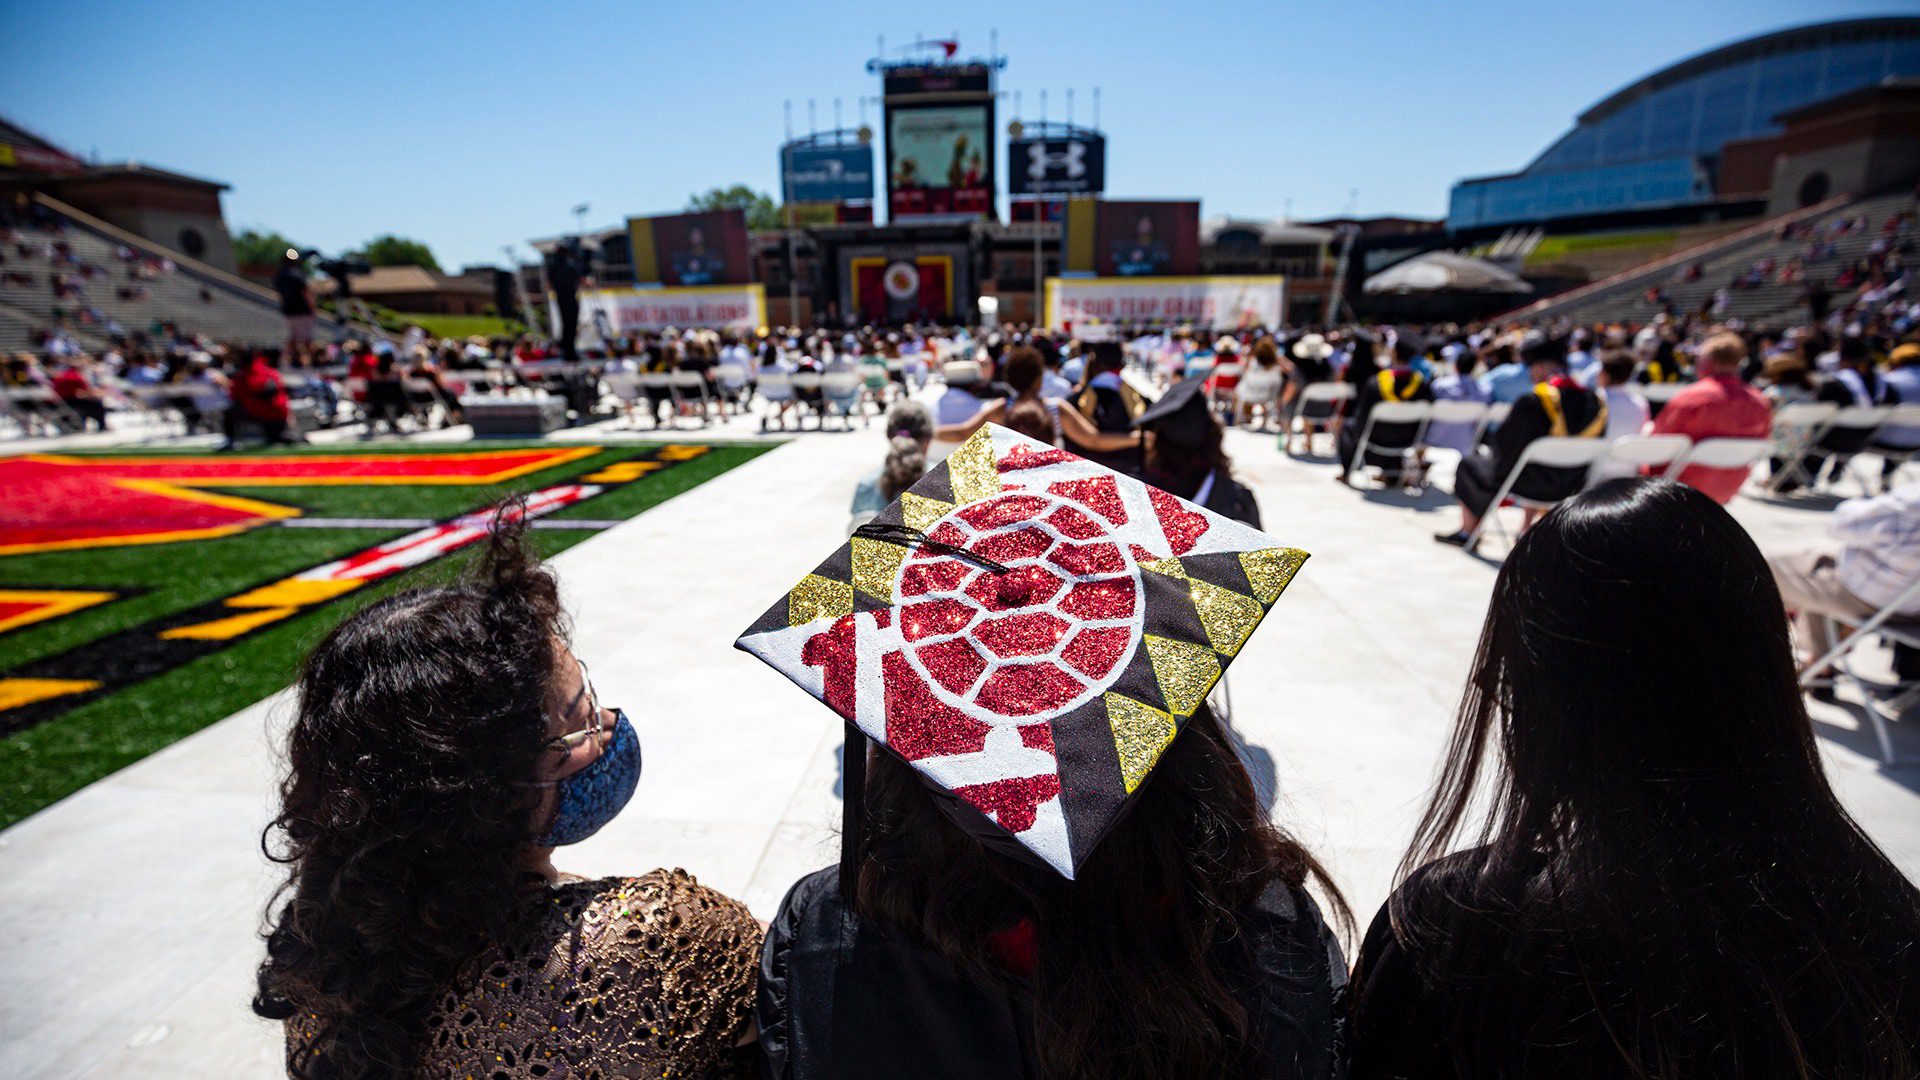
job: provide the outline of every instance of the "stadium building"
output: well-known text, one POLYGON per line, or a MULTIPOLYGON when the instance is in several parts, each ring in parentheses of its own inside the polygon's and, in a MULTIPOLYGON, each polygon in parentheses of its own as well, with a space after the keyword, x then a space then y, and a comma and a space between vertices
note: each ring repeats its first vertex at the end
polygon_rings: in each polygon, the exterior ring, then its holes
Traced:
POLYGON ((1801 182, 1782 192, 1752 175, 1773 163, 1766 141, 1778 138, 1797 112, 1887 83, 1920 77, 1920 17, 1883 17, 1828 22, 1766 34, 1710 50, 1660 70, 1611 95, 1580 114, 1575 126, 1518 173, 1463 179, 1451 189, 1447 227, 1453 234, 1488 234, 1515 227, 1545 225, 1555 232, 1649 222, 1680 223, 1781 212, 1847 190, 1863 192, 1886 182, 1899 165, 1885 160, 1875 171, 1837 163, 1838 173, 1803 167, 1801 182))

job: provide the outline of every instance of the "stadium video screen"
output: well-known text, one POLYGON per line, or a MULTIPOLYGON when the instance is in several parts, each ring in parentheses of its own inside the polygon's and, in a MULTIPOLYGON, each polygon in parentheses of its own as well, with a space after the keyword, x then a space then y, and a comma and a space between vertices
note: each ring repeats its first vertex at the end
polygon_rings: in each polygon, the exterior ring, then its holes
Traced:
POLYGON ((991 105, 985 104, 898 107, 889 112, 887 145, 890 212, 894 220, 924 216, 992 214, 994 184, 994 155, 991 105))
POLYGON ((1098 206, 1094 251, 1096 273, 1101 276, 1188 275, 1199 272, 1199 206, 1197 202, 1102 201, 1098 206))
POLYGON ((743 212, 735 209, 629 219, 636 282, 678 286, 698 286, 745 283, 750 279, 749 237, 743 212))

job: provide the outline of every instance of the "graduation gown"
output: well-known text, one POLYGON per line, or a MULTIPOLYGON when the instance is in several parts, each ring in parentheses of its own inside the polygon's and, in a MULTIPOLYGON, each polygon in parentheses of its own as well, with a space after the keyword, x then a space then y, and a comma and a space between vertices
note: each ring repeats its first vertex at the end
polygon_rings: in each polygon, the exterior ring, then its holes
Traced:
MULTIPOLYGON (((1072 403, 1101 433, 1125 433, 1131 430, 1133 422, 1146 408, 1147 402, 1133 387, 1121 380, 1117 388, 1089 384, 1074 397, 1072 403)), ((1075 444, 1069 436, 1065 448, 1093 462, 1130 476, 1139 477, 1142 469, 1140 453, 1133 449, 1108 452, 1096 452, 1075 444)))
MULTIPOLYGON (((756 1007, 765 1072, 775 1080, 973 1080, 1010 1080, 1037 1075, 1031 1002, 1012 978, 1013 990, 975 984, 934 950, 882 926, 869 925, 846 907, 840 895, 837 866, 804 877, 786 896, 764 942, 756 1007)), ((1275 882, 1245 919, 1245 945, 1222 951, 1221 964, 1240 988, 1254 1030, 1241 1076, 1319 1079, 1344 1075, 1345 969, 1338 945, 1305 892, 1275 882)))
MULTIPOLYGON (((1359 449, 1359 441, 1374 407, 1388 398, 1382 383, 1390 380, 1393 402, 1429 402, 1435 399, 1430 382, 1426 377, 1410 369, 1387 369, 1359 384, 1352 415, 1343 423, 1338 442, 1340 460, 1343 471, 1350 471, 1356 467, 1355 457, 1359 449)), ((1416 423, 1377 423, 1368 437, 1369 448, 1365 465, 1383 469, 1391 477, 1397 475, 1403 467, 1404 457, 1395 449, 1380 451, 1373 447, 1402 448, 1410 446, 1418 428, 1416 423)))
MULTIPOLYGON (((1600 438, 1605 434, 1605 405, 1598 396, 1563 376, 1551 380, 1552 395, 1542 395, 1539 387, 1515 400, 1510 413, 1488 440, 1473 456, 1463 459, 1456 476, 1455 495, 1476 517, 1486 515, 1500 486, 1529 443, 1552 434, 1600 438), (1557 397, 1561 414, 1558 424, 1542 397, 1557 397)), ((1586 468, 1557 469, 1531 465, 1515 482, 1511 494, 1530 499, 1549 501, 1566 498, 1578 492, 1585 482, 1586 468)))

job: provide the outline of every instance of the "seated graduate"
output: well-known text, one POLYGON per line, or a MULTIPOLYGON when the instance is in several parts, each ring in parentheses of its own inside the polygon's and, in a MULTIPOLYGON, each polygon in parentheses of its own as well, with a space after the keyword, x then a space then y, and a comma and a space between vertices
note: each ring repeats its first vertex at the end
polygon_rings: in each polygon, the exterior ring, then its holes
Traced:
POLYGON ((1004 428, 983 429, 773 606, 738 642, 847 719, 841 864, 803 878, 782 902, 763 953, 758 1018, 770 1078, 1144 1080, 1178 1077, 1336 1077, 1344 1072, 1344 960, 1306 887, 1310 880, 1344 913, 1313 857, 1272 823, 1206 694, 1305 556, 1264 535, 1004 428))
MULTIPOLYGON (((1498 509, 1492 505, 1495 496, 1528 445, 1543 437, 1601 438, 1606 431, 1608 414, 1603 400, 1592 391, 1579 386, 1568 374, 1564 340, 1542 339, 1530 342, 1521 353, 1533 383, 1531 391, 1514 400, 1509 415, 1473 455, 1462 459, 1457 472, 1454 494, 1460 504, 1461 522, 1458 531, 1435 535, 1439 542, 1465 547, 1484 515, 1498 509)), ((1513 483, 1512 495, 1544 501, 1564 498, 1581 490, 1587 474, 1585 468, 1565 469, 1531 466, 1513 483)))
POLYGON ((1351 416, 1341 428, 1338 443, 1341 469, 1335 478, 1344 484, 1353 468, 1370 467, 1382 469, 1384 483, 1391 488, 1402 484, 1407 458, 1397 449, 1410 446, 1419 427, 1418 423, 1376 423, 1368 435, 1369 449, 1365 463, 1355 462, 1360 440, 1375 406, 1383 402, 1431 402, 1435 397, 1431 382, 1413 366, 1420 351, 1411 336, 1402 336, 1393 343, 1390 366, 1359 385, 1351 416))
POLYGON ((1210 408, 1205 390, 1206 376, 1195 376, 1174 385, 1133 423, 1143 433, 1144 478, 1148 484, 1257 529, 1261 526, 1259 508, 1251 491, 1232 477, 1230 460, 1223 450, 1223 429, 1210 408))
POLYGON ((1354 969, 1354 1080, 1544 1076, 1553 1080, 1848 1077, 1886 1080, 1920 1073, 1920 895, 1847 813, 1831 788, 1799 688, 1781 596, 1750 534, 1705 493, 1667 480, 1613 479, 1562 504, 1521 537, 1501 568, 1438 783, 1400 870, 1402 883, 1374 920, 1354 969))
MULTIPOLYGON (((1109 435, 1127 433, 1147 406, 1145 398, 1123 378, 1125 363, 1124 350, 1118 342, 1103 341, 1092 344, 1081 383, 1072 399, 1073 406, 1101 432, 1109 435)), ((1124 474, 1136 476, 1140 474, 1139 454, 1129 449, 1115 451, 1078 442, 1069 431, 1066 445, 1067 449, 1124 474)))

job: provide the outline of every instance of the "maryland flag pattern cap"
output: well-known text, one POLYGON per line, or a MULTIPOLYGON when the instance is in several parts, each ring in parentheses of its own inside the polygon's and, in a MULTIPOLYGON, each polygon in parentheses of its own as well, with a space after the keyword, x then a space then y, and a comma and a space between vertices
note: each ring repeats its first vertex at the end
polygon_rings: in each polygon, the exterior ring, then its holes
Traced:
POLYGON ((1108 831, 1308 556, 1264 534, 1084 459, 996 426, 986 426, 929 472, 766 612, 735 644, 771 665, 912 766, 929 784, 984 817, 974 835, 1045 863, 1070 878, 1108 831))

